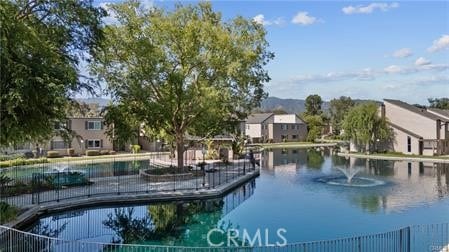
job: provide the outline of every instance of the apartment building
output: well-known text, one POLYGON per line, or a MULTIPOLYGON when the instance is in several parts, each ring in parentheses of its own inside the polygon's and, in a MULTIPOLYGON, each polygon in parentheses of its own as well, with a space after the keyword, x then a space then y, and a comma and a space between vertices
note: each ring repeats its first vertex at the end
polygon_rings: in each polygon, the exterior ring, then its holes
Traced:
POLYGON ((267 142, 301 141, 305 140, 307 136, 307 126, 297 115, 293 114, 276 115, 272 113, 259 113, 257 114, 251 114, 247 119, 245 123, 245 135, 249 137, 250 142, 256 143, 267 142))
POLYGON ((417 107, 398 100, 384 99, 384 103, 381 107, 381 115, 385 117, 393 130, 394 138, 392 144, 392 149, 396 152, 400 152, 405 154, 426 155, 449 155, 449 111, 436 109, 426 109, 417 107))

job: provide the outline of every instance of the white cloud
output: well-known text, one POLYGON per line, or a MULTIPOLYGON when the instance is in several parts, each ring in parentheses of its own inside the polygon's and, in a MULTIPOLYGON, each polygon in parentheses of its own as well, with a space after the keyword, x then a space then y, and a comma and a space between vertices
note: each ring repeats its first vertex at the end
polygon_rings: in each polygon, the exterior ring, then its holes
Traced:
POLYGON ((444 49, 448 49, 449 47, 449 35, 443 35, 438 39, 433 41, 433 42, 432 46, 427 49, 430 52, 436 52, 444 49))
POLYGON ((419 57, 415 62, 415 65, 418 66, 430 65, 431 63, 432 62, 428 60, 423 57, 419 57))
POLYGON ((391 75, 404 75, 411 74, 428 71, 440 72, 444 71, 449 70, 449 65, 443 64, 432 64, 430 63, 426 65, 412 66, 405 66, 391 65, 382 69, 375 70, 377 69, 366 68, 358 71, 346 72, 331 72, 323 74, 307 75, 302 75, 291 78, 287 83, 294 84, 302 84, 323 83, 345 81, 349 80, 364 81, 370 81, 375 80, 379 78, 391 75))
POLYGON ((403 72, 403 68, 399 66, 395 65, 391 65, 385 68, 384 69, 385 72, 388 73, 399 73, 403 72))
POLYGON ((347 6, 342 8, 343 13, 348 14, 346 15, 357 14, 369 14, 375 11, 376 10, 385 11, 383 12, 399 7, 398 3, 372 3, 368 5, 363 5, 351 6, 353 5, 347 6))
POLYGON ((412 49, 406 48, 402 48, 398 50, 393 53, 393 57, 399 58, 403 58, 411 56, 413 54, 411 50, 412 49))
POLYGON ((309 15, 308 12, 299 12, 292 18, 291 22, 294 24, 297 24, 305 26, 313 24, 320 21, 320 20, 315 17, 309 15))
POLYGON ((253 19, 256 23, 261 24, 266 26, 273 25, 280 26, 284 24, 285 22, 283 18, 281 17, 279 17, 273 20, 266 20, 263 14, 259 14, 255 16, 254 15, 253 19))

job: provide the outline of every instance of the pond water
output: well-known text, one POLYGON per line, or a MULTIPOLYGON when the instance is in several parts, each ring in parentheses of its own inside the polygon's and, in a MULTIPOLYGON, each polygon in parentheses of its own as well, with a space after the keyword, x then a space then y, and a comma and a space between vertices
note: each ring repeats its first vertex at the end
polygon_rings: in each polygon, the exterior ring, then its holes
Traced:
MULTIPOLYGON (((289 243, 330 239, 384 232, 415 224, 421 224, 449 222, 449 164, 383 161, 339 157, 332 154, 330 149, 277 149, 264 151, 260 177, 239 188, 220 199, 201 201, 107 207, 91 209, 84 209, 45 216, 28 228, 31 232, 65 239, 105 242, 175 245, 190 246, 207 246, 207 233, 214 228, 225 230, 236 229, 254 235, 258 229, 272 242, 279 241, 277 229, 285 229, 283 235, 289 243)), ((218 241, 223 238, 217 232, 214 238, 218 241)))

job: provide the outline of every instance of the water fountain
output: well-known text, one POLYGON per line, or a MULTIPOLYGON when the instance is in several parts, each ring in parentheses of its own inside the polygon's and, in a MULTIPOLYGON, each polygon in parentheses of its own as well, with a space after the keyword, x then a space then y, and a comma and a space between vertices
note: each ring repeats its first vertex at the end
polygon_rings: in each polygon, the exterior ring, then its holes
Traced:
POLYGON ((362 169, 359 167, 352 164, 347 168, 345 167, 336 167, 344 176, 336 176, 320 178, 318 181, 331 185, 343 186, 354 187, 371 187, 375 186, 384 185, 385 183, 384 181, 372 178, 364 177, 360 176, 356 176, 362 169))

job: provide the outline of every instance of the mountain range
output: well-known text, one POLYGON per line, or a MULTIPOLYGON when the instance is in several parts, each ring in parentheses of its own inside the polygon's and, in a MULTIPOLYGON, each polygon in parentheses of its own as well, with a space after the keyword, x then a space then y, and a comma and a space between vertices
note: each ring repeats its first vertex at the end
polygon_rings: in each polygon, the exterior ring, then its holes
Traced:
MULTIPOLYGON (((283 110, 289 113, 294 113, 299 114, 305 111, 305 99, 286 99, 274 97, 269 97, 261 102, 261 106, 258 110, 264 111, 283 110)), ((78 100, 85 103, 97 103, 101 107, 108 105, 111 99, 103 98, 83 98, 78 100)), ((330 105, 330 101, 323 101, 322 108, 323 111, 328 111, 330 105)), ((360 100, 354 99, 355 103, 363 102, 368 100, 360 100)))

